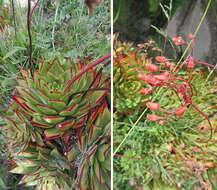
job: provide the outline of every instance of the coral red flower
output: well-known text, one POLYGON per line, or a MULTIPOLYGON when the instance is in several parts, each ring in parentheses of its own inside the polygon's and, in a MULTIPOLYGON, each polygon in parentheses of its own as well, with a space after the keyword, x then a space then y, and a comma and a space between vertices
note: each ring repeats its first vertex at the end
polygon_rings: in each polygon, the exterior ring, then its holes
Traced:
POLYGON ((161 74, 162 75, 154 75, 153 77, 157 80, 164 82, 169 78, 165 75, 161 74))
POLYGON ((188 68, 190 69, 193 69, 194 67, 194 62, 193 57, 191 57, 187 60, 188 64, 188 68))
POLYGON ((160 75, 163 75, 167 77, 169 77, 169 72, 167 71, 164 72, 160 75))
POLYGON ((152 110, 153 110, 157 111, 160 107, 158 103, 150 102, 149 102, 145 105, 152 110))
POLYGON ((144 88, 140 90, 140 94, 146 95, 151 93, 152 92, 152 88, 144 88))
POLYGON ((168 61, 164 56, 158 56, 154 59, 157 61, 161 63, 164 63, 168 61))
POLYGON ((154 79, 152 75, 144 75, 140 74, 138 77, 140 79, 153 85, 156 85, 158 82, 155 78, 154 79))
POLYGON ((186 110, 188 108, 185 106, 182 107, 177 109, 175 112, 178 116, 182 116, 186 110))
POLYGON ((149 115, 147 116, 149 120, 154 121, 156 121, 162 118, 157 115, 152 114, 154 115, 149 115))
POLYGON ((181 45, 185 44, 185 41, 181 38, 183 37, 175 37, 172 39, 176 45, 181 45))
POLYGON ((146 67, 150 70, 154 72, 158 72, 159 70, 158 66, 154 64, 153 64, 149 63, 151 64, 146 64, 146 67))
POLYGON ((166 122, 161 120, 160 120, 159 123, 159 125, 162 125, 166 122))
POLYGON ((194 36, 191 32, 189 35, 189 39, 192 40, 194 39, 194 36))

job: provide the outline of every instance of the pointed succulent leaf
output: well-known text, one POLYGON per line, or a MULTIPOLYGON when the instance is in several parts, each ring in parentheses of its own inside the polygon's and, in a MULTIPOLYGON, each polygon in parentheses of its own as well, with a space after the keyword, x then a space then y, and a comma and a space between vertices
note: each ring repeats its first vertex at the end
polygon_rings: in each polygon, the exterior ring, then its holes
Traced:
POLYGON ((89 165, 92 166, 94 162, 94 157, 98 147, 97 144, 91 151, 88 156, 89 165))
POLYGON ((40 123, 36 121, 33 121, 31 122, 33 126, 35 126, 43 128, 52 128, 52 125, 48 125, 43 123, 40 123))
POLYGON ((44 132, 45 138, 48 140, 55 139, 61 137, 64 133, 64 131, 62 131, 56 128, 52 128, 50 129, 46 129, 44 132))
POLYGON ((78 185, 80 190, 87 189, 88 187, 88 181, 89 183, 88 176, 89 166, 87 162, 88 161, 84 161, 82 165, 79 177, 79 180, 78 185))
POLYGON ((43 118, 47 123, 56 124, 64 120, 65 118, 64 117, 56 116, 43 116, 43 118))
POLYGON ((100 133, 102 129, 96 126, 97 125, 92 125, 90 131, 89 135, 88 142, 89 145, 96 140, 100 133))
POLYGON ((65 108, 66 107, 66 103, 65 105, 64 101, 60 100, 50 99, 48 103, 49 106, 54 109, 58 112, 59 112, 65 108))
POLYGON ((102 169, 97 159, 95 159, 94 164, 93 168, 94 166, 94 171, 99 182, 99 184, 102 184, 103 180, 102 182, 102 170, 101 172, 102 169))
POLYGON ((110 148, 111 148, 110 145, 106 144, 101 145, 98 149, 97 156, 98 154, 98 159, 100 162, 104 162, 105 161, 107 156, 108 156, 110 148))
POLYGON ((53 109, 47 105, 41 104, 37 104, 37 106, 40 110, 42 114, 53 115, 54 115, 58 113, 53 109))
POLYGON ((76 146, 73 145, 67 150, 66 155, 67 160, 71 162, 72 161, 74 160, 80 151, 78 150, 76 146))
POLYGON ((73 126, 75 122, 75 120, 68 120, 70 121, 63 122, 57 125, 56 128, 61 131, 66 130, 73 127, 73 126))
POLYGON ((61 111, 59 114, 59 115, 64 116, 70 116, 74 114, 74 112, 75 114, 78 109, 79 105, 80 104, 75 104, 70 107, 61 111))

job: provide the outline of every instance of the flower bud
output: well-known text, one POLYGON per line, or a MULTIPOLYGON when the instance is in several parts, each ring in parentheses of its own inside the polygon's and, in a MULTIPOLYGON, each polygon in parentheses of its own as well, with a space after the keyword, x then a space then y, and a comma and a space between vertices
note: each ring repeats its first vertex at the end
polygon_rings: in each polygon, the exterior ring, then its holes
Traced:
POLYGON ((162 118, 157 115, 152 114, 154 115, 149 115, 147 116, 149 120, 154 121, 156 121, 162 118))
POLYGON ((189 35, 189 39, 192 40, 194 39, 194 36, 191 32, 189 35))
POLYGON ((163 82, 167 80, 169 78, 165 75, 161 74, 162 75, 155 75, 153 76, 155 79, 163 82))
POLYGON ((153 110, 157 111, 160 107, 158 103, 150 102, 149 102, 145 105, 152 110, 153 110))
POLYGON ((154 64, 146 64, 146 67, 150 70, 154 72, 158 72, 159 70, 158 66, 154 64))
POLYGON ((182 116, 186 110, 188 108, 185 106, 182 107, 177 109, 175 112, 178 116, 182 116))
POLYGON ((144 88, 140 90, 140 94, 146 95, 151 93, 152 92, 152 88, 144 88))
POLYGON ((192 57, 191 56, 188 60, 188 67, 189 69, 193 69, 194 67, 194 61, 192 57))
POLYGON ((154 59, 157 61, 161 63, 164 63, 168 61, 164 56, 158 56, 154 59))
POLYGON ((175 37, 172 39, 176 45, 181 45, 185 44, 185 41, 181 38, 183 37, 175 37))

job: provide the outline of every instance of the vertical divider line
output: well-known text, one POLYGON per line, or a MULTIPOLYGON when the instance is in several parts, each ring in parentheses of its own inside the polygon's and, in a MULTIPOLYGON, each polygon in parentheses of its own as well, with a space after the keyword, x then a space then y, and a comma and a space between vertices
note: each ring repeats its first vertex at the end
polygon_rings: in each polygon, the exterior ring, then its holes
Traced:
POLYGON ((111 75, 111 189, 113 189, 113 0, 109 0, 111 1, 110 4, 110 16, 111 32, 111 39, 110 37, 111 43, 111 73, 110 71, 111 75))

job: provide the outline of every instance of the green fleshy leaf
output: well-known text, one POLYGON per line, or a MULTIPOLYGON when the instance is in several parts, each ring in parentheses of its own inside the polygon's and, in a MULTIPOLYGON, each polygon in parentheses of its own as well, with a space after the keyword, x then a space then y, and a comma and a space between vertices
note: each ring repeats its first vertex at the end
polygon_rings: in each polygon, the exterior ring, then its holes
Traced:
POLYGON ((61 116, 71 116, 78 110, 78 106, 80 105, 76 104, 74 105, 73 105, 69 108, 65 109, 59 113, 61 116))
POLYGON ((37 108, 39 108, 41 112, 42 113, 48 115, 56 115, 57 113, 55 110, 48 106, 43 104, 37 104, 37 108))
POLYGON ((46 129, 44 133, 45 134, 45 138, 50 140, 51 139, 55 139, 61 137, 64 133, 64 131, 62 131, 56 128, 52 128, 50 129, 46 129))
POLYGON ((101 145, 98 149, 97 154, 98 156, 98 160, 102 162, 105 161, 107 155, 110 149, 110 145, 106 144, 101 145))
POLYGON ((64 120, 65 118, 64 117, 56 116, 44 116, 43 119, 48 123, 52 124, 56 124, 64 120))
POLYGON ((66 109, 66 104, 63 102, 65 101, 52 99, 50 101, 49 99, 48 105, 53 108, 58 112, 62 111, 65 107, 66 109))
POLYGON ((73 127, 73 126, 75 122, 75 120, 72 120, 68 121, 61 123, 56 126, 57 129, 61 131, 66 130, 72 127, 73 127))

